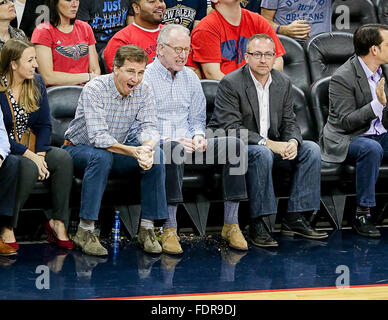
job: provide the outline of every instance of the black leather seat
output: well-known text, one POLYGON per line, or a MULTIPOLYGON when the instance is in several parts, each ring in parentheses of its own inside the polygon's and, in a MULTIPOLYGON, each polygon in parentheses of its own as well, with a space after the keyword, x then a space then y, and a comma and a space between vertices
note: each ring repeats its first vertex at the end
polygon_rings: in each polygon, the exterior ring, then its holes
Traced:
MULTIPOLYGON (((51 114, 52 129, 51 140, 51 145, 57 147, 61 147, 64 140, 64 134, 70 122, 74 117, 75 111, 74 106, 76 107, 79 95, 82 90, 82 86, 54 86, 47 89, 48 98, 51 114)), ((51 192, 46 181, 37 181, 32 194, 43 194, 51 192)))
POLYGON ((348 32, 354 35, 354 31, 360 26, 369 23, 376 23, 378 22, 375 6, 371 0, 335 0, 333 4, 332 25, 332 30, 336 31, 348 32))
MULTIPOLYGON (((321 179, 322 183, 321 188, 321 199, 322 203, 332 219, 332 220, 337 228, 341 228, 344 212, 346 197, 346 191, 342 188, 343 171, 344 167, 343 164, 332 163, 321 161, 321 179)), ((314 83, 311 90, 312 104, 312 112, 314 116, 317 132, 318 133, 317 138, 318 139, 327 120, 329 109, 329 105, 328 88, 331 77, 326 77, 319 80, 314 83)))
POLYGON ((98 60, 100 68, 101 74, 101 75, 109 73, 108 72, 108 71, 104 57, 104 51, 105 47, 98 52, 98 60))
POLYGON ((380 1, 376 1, 375 4, 377 12, 378 19, 380 23, 384 24, 388 24, 388 2, 384 0, 378 0, 380 1))
MULTIPOLYGON (((329 111, 329 99, 328 92, 329 84, 331 77, 326 77, 319 80, 313 85, 311 90, 312 102, 312 112, 314 116, 317 134, 317 139, 320 136, 327 119, 329 111)), ((342 164, 329 163, 322 160, 322 179, 326 181, 338 181, 341 177, 341 175, 343 168, 342 164)))
POLYGON ((328 33, 322 33, 317 35, 306 41, 304 48, 308 61, 309 67, 311 74, 311 79, 313 83, 322 78, 332 75, 336 69, 344 63, 348 58, 354 54, 353 35, 345 32, 332 32, 328 33))
POLYGON ((309 98, 310 91, 310 87, 311 81, 309 69, 307 61, 303 48, 296 40, 286 36, 282 35, 278 35, 279 38, 282 44, 285 49, 286 53, 283 57, 284 61, 284 73, 289 76, 290 79, 295 86, 303 90, 304 94, 309 98))
POLYGON ((67 86, 61 86, 49 87, 47 90, 48 99, 50 108, 51 115, 52 127, 51 142, 53 146, 62 147, 64 140, 64 134, 68 127, 70 122, 74 117, 79 97, 83 87, 81 86, 69 85, 67 86))

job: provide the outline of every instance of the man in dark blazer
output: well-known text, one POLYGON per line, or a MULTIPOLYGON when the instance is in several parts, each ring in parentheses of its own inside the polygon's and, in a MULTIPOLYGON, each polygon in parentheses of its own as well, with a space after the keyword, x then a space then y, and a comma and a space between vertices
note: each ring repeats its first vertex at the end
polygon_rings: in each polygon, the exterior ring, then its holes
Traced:
POLYGON ((357 207, 353 227, 358 234, 369 237, 380 237, 380 232, 372 223, 370 217, 370 207, 375 207, 375 185, 377 180, 382 159, 388 157, 388 138, 387 131, 388 117, 386 107, 386 95, 387 89, 382 73, 381 65, 388 62, 388 25, 371 24, 359 27, 354 34, 354 42, 355 54, 334 73, 329 85, 329 116, 320 139, 323 160, 335 163, 348 162, 356 166, 356 181, 357 207))
POLYGON ((226 76, 220 81, 215 100, 215 109, 209 124, 209 128, 214 129, 220 128, 226 130, 228 134, 232 134, 231 128, 248 146, 248 171, 246 176, 250 206, 251 222, 249 228, 249 239, 255 245, 264 247, 277 246, 277 242, 273 239, 262 217, 277 213, 277 207, 272 178, 272 170, 274 166, 281 166, 292 170, 291 194, 288 203, 288 211, 283 218, 282 225, 282 233, 288 235, 298 235, 313 239, 320 239, 328 237, 327 233, 316 231, 303 216, 306 212, 320 209, 320 178, 321 160, 320 149, 317 144, 309 141, 303 141, 293 110, 292 84, 286 76, 273 68, 275 57, 275 46, 273 41, 267 34, 257 34, 248 39, 245 57, 247 64, 226 76))

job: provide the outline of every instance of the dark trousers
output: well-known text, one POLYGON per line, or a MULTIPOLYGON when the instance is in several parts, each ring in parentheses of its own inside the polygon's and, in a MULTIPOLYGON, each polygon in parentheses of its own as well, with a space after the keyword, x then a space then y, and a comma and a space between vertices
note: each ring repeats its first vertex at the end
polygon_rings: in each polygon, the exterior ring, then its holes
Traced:
MULTIPOLYGON (((70 214, 69 205, 69 201, 73 178, 73 164, 70 155, 63 149, 52 147, 46 154, 45 160, 48 166, 50 177, 44 182, 50 185, 51 192, 52 212, 48 218, 67 222, 70 214)), ((20 161, 20 166, 18 183, 16 195, 16 200, 14 212, 10 226, 16 228, 20 210, 21 210, 38 180, 39 175, 37 165, 31 160, 22 156, 17 156, 20 161)))
POLYGON ((173 141, 164 142, 161 146, 165 154, 166 180, 166 195, 168 204, 175 204, 183 202, 182 189, 184 170, 185 166, 201 164, 208 165, 222 165, 222 185, 223 199, 226 201, 238 201, 247 198, 245 175, 247 168, 247 158, 246 149, 240 140, 233 137, 220 137, 218 138, 208 139, 208 144, 205 152, 195 152, 191 154, 185 152, 184 148, 180 143, 173 141))
POLYGON ((12 216, 14 212, 15 201, 16 193, 17 181, 19 170, 19 157, 12 155, 8 155, 0 168, 0 215, 8 216, 12 216))
POLYGON ((379 169, 383 158, 388 158, 388 133, 383 133, 385 134, 360 137, 357 137, 352 140, 349 146, 348 154, 346 160, 348 162, 355 165, 356 169, 356 182, 357 204, 361 206, 370 207, 376 206, 375 197, 375 185, 377 181, 379 173, 379 169))

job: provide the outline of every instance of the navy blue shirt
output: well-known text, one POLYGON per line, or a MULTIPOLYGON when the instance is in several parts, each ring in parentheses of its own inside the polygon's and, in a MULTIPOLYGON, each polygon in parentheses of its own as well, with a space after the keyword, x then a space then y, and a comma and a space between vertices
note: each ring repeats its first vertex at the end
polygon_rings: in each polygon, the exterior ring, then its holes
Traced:
POLYGON ((261 7, 260 9, 261 0, 241 0, 240 5, 241 7, 253 12, 259 13, 260 15, 261 7))
POLYGON ((166 9, 164 17, 162 24, 172 24, 170 23, 180 24, 186 27, 191 31, 193 28, 193 24, 195 20, 200 20, 206 16, 207 6, 207 0, 165 0, 166 5, 166 9))
POLYGON ((113 0, 109 1, 103 0, 80 0, 79 7, 77 15, 77 19, 88 22, 92 28, 96 41, 96 48, 98 52, 105 47, 110 38, 118 31, 126 26, 126 19, 129 12, 132 16, 132 10, 129 0, 113 0))

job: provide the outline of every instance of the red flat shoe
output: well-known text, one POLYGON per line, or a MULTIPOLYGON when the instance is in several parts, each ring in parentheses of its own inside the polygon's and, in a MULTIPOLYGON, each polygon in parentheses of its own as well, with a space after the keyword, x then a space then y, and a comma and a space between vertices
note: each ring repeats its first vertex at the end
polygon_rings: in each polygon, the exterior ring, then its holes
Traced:
POLYGON ((47 235, 47 241, 50 243, 54 243, 58 246, 65 249, 73 249, 74 247, 74 245, 72 241, 70 240, 62 240, 58 239, 55 232, 51 227, 49 223, 49 221, 47 221, 45 225, 45 227, 47 235))
POLYGON ((16 250, 19 250, 19 246, 17 242, 15 241, 16 242, 6 243, 6 244, 16 250))

